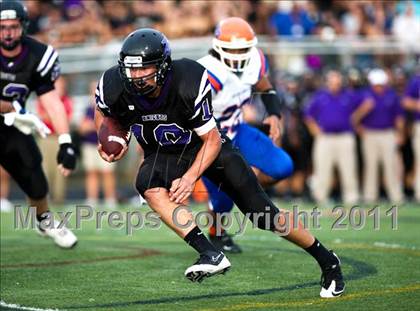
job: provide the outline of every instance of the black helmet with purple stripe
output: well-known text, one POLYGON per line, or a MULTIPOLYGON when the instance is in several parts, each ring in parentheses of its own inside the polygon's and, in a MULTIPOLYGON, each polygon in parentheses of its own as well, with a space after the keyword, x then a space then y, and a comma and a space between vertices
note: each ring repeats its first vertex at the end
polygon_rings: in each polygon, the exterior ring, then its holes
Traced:
POLYGON ((145 95, 151 93, 159 86, 163 85, 171 67, 171 50, 167 38, 160 32, 156 30, 148 28, 143 28, 130 33, 124 40, 120 53, 118 62, 122 79, 123 79, 125 88, 131 93, 139 95, 145 95), (157 70, 154 73, 144 77, 138 78, 131 77, 130 69, 137 68, 147 67, 155 65, 157 70), (145 82, 150 79, 155 79, 157 85, 153 86, 145 82))

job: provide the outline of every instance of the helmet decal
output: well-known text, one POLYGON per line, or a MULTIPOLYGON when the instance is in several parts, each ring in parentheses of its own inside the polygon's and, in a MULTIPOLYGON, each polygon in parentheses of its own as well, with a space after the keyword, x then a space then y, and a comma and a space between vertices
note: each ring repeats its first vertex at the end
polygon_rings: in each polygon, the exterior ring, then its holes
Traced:
POLYGON ((14 19, 18 19, 16 10, 2 10, 1 13, 1 20, 14 19))
POLYGON ((125 66, 130 67, 142 67, 143 65, 143 63, 142 56, 125 56, 124 61, 125 66))

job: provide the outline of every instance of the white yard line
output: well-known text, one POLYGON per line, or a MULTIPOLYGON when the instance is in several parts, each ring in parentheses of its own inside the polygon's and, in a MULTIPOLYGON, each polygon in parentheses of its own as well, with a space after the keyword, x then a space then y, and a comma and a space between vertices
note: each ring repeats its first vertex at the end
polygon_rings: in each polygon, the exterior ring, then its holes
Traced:
POLYGON ((400 249, 407 249, 414 250, 417 248, 414 246, 406 246, 398 244, 392 243, 394 244, 382 242, 374 242, 374 246, 385 248, 400 249))
POLYGON ((0 303, 0 307, 3 307, 15 310, 35 311, 61 311, 58 309, 44 309, 31 307, 27 307, 21 306, 17 304, 9 304, 1 300, 0 303))
MULTIPOLYGON (((373 246, 381 248, 395 249, 399 249, 414 250, 419 249, 415 246, 404 245, 393 243, 389 243, 378 241, 377 241, 373 243, 373 246)), ((345 242, 341 239, 336 239, 332 242, 336 244, 341 244, 345 242)))

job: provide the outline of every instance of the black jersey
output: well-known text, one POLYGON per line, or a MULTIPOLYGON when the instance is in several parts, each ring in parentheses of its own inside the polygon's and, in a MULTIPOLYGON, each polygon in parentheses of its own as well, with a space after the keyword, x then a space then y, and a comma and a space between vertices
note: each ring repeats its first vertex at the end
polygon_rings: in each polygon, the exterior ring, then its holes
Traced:
POLYGON ((24 108, 26 100, 31 92, 35 91, 37 95, 41 95, 54 89, 54 81, 58 78, 60 70, 57 53, 52 46, 44 44, 30 37, 25 36, 22 40, 22 51, 17 57, 11 58, 7 58, 0 54, 1 68, 1 86, 0 99, 7 101, 17 100, 24 108))
POLYGON ((202 143, 198 135, 203 135, 216 126, 212 113, 211 98, 211 87, 207 78, 207 70, 197 62, 187 59, 182 59, 174 61, 158 98, 153 99, 129 93, 124 87, 119 71, 119 67, 115 66, 109 69, 102 75, 96 90, 96 99, 97 107, 107 116, 113 116, 124 126, 129 127, 145 152, 145 156, 156 152, 181 154, 180 153, 198 150, 202 143))

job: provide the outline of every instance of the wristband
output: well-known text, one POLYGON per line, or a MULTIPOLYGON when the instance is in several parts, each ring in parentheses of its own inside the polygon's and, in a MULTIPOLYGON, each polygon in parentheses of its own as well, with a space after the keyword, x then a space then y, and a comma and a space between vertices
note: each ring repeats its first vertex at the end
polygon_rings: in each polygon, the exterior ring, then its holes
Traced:
POLYGON ((271 115, 277 115, 279 118, 281 115, 281 104, 279 98, 278 98, 275 90, 274 89, 270 89, 261 94, 261 99, 265 107, 268 114, 271 115))
POLYGON ((68 144, 72 143, 72 140, 70 134, 66 133, 64 134, 62 134, 58 136, 58 141, 60 145, 63 144, 69 143, 68 144))

